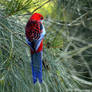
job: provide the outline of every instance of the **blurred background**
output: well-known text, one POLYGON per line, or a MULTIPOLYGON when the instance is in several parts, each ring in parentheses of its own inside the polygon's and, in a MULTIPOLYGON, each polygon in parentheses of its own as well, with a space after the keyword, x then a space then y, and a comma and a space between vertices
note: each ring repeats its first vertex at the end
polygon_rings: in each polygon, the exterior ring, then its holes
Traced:
POLYGON ((0 92, 91 92, 92 90, 92 0, 0 0, 0 92), (44 17, 44 24, 46 32, 45 38, 44 38, 43 59, 45 65, 43 67, 43 83, 41 84, 40 85, 38 81, 34 86, 32 79, 32 74, 30 64, 31 60, 30 59, 30 51, 29 47, 26 43, 25 38, 25 26, 27 22, 31 15, 36 12, 41 13, 44 17))

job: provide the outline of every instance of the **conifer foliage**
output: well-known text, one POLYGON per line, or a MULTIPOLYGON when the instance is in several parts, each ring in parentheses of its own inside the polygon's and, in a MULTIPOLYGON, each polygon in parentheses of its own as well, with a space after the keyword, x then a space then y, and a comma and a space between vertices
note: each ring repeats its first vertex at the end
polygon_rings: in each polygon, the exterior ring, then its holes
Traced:
MULTIPOLYGON (((46 1, 42 0, 0 0, 0 92, 71 92, 69 91, 74 92, 78 91, 79 92, 83 92, 85 91, 90 92, 92 89, 92 21, 92 1, 90 0, 50 0, 46 1), (44 40, 43 57, 43 82, 42 84, 36 83, 38 84, 34 85, 32 79, 32 74, 30 66, 30 61, 31 63, 30 56, 31 58, 30 53, 29 46, 26 44, 25 39, 25 26, 29 18, 29 17, 33 12, 38 10, 45 15, 45 12, 47 15, 47 12, 41 11, 42 7, 44 7, 44 6, 49 3, 49 8, 52 3, 51 13, 46 16, 45 17, 45 21, 46 35, 44 40)), ((46 6, 45 9, 47 9, 46 6)))

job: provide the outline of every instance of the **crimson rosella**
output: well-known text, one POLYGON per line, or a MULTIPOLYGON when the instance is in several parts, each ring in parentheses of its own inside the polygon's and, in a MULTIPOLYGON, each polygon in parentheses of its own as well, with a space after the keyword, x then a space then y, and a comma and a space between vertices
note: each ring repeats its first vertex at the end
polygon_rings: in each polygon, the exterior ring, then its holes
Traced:
POLYGON ((37 82, 37 78, 38 78, 40 83, 42 83, 42 60, 43 46, 43 39, 46 32, 45 31, 44 25, 41 23, 43 23, 43 19, 44 19, 42 15, 38 13, 34 13, 30 18, 28 21, 28 23, 27 23, 25 28, 26 40, 27 44, 30 46, 31 56, 31 65, 32 69, 33 83, 35 84, 37 82))

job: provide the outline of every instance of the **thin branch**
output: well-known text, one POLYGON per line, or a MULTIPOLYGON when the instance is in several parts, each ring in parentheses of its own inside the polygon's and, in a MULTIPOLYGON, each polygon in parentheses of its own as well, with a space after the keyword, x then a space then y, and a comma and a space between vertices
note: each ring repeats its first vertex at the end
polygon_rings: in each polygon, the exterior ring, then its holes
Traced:
POLYGON ((46 4, 50 2, 52 0, 49 0, 47 1, 40 6, 31 12, 33 13, 37 10, 44 6, 46 4))
POLYGON ((50 2, 52 0, 49 0, 47 1, 35 9, 31 12, 27 11, 29 12, 26 14, 23 15, 31 15, 36 11, 41 8, 46 4, 50 2))
POLYGON ((76 80, 84 84, 92 86, 92 82, 87 81, 80 78, 74 75, 71 76, 71 77, 76 80))
MULTIPOLYGON (((84 40, 80 39, 76 37, 72 37, 71 35, 70 40, 75 41, 82 42, 80 43, 87 44, 88 46, 89 43, 84 40)), ((90 42, 90 44, 91 44, 91 43, 90 42)))
MULTIPOLYGON (((70 27, 71 26, 78 26, 83 23, 79 22, 78 21, 87 15, 90 11, 87 11, 87 12, 77 18, 70 23, 65 24, 65 21, 60 21, 62 22, 55 21, 51 19, 48 19, 49 22, 54 23, 58 25, 62 26, 66 25, 70 27)), ((92 18, 91 17, 91 19, 92 19, 92 18)), ((87 18, 87 20, 88 20, 88 19, 87 18)))
POLYGON ((78 55, 89 48, 92 48, 92 44, 87 45, 89 46, 85 46, 82 48, 80 48, 76 50, 65 52, 64 52, 60 54, 60 58, 58 58, 57 57, 56 62, 61 61, 63 61, 64 58, 67 58, 68 59, 73 57, 74 56, 78 55), (61 60, 61 58, 62 58, 62 59, 61 60))
POLYGON ((89 13, 87 12, 85 13, 71 22, 70 25, 72 25, 72 24, 77 22, 77 21, 81 19, 89 13))

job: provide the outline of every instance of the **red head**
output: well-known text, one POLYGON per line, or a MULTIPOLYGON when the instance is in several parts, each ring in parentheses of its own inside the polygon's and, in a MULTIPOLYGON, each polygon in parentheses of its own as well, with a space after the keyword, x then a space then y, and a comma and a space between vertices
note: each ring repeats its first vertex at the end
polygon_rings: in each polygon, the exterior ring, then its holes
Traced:
POLYGON ((30 17, 30 21, 39 21, 44 19, 42 15, 39 13, 35 13, 30 17))

